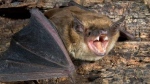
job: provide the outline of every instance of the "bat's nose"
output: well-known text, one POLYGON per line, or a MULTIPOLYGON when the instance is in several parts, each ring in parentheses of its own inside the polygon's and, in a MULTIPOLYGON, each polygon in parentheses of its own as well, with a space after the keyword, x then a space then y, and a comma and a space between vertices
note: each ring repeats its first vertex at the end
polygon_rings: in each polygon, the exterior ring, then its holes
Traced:
POLYGON ((100 32, 103 34, 107 34, 107 31, 103 30, 100 32))

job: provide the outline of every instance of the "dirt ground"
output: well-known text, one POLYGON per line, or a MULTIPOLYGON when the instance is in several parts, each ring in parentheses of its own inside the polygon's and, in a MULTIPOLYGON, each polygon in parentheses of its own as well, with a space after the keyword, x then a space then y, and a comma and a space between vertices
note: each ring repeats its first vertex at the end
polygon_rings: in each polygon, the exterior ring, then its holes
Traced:
MULTIPOLYGON (((72 60, 76 67, 76 73, 74 77, 76 82, 74 83, 77 84, 150 84, 150 14, 150 10, 147 4, 146 6, 143 1, 137 0, 139 1, 129 0, 130 1, 123 0, 119 1, 117 0, 113 2, 110 3, 111 0, 104 0, 110 2, 108 3, 103 3, 93 4, 89 7, 88 8, 93 11, 100 14, 104 14, 111 18, 114 22, 118 20, 121 16, 125 15, 126 17, 125 24, 124 22, 125 29, 133 34, 138 38, 140 38, 140 41, 119 41, 114 48, 110 53, 109 56, 106 56, 102 59, 98 61, 94 62, 87 62, 75 60, 72 60)), ((6 19, 5 14, 0 14, 0 53, 4 52, 9 47, 11 38, 13 34, 14 34, 20 30, 25 26, 27 25, 29 20, 28 18, 24 19, 13 19, 7 18, 6 19)), ((3 83, 1 82, 0 84, 71 84, 70 79, 66 78, 55 78, 53 79, 47 79, 41 80, 27 81, 19 82, 3 83)))

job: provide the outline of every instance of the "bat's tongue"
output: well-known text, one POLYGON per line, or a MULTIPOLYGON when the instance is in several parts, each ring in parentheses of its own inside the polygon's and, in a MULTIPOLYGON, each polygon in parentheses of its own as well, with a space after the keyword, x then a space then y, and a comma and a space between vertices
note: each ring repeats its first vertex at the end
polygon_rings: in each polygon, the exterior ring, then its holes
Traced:
POLYGON ((102 56, 106 54, 106 50, 108 43, 108 39, 107 35, 102 35, 98 36, 94 39, 89 41, 88 45, 91 50, 96 54, 100 56, 102 56))
POLYGON ((102 36, 97 36, 93 42, 94 47, 96 51, 97 52, 103 54, 105 54, 107 45, 108 45, 108 37, 105 35, 100 35, 102 36))
POLYGON ((104 53, 107 46, 108 41, 101 41, 103 42, 99 41, 95 41, 94 43, 93 41, 94 46, 96 47, 98 52, 104 53))

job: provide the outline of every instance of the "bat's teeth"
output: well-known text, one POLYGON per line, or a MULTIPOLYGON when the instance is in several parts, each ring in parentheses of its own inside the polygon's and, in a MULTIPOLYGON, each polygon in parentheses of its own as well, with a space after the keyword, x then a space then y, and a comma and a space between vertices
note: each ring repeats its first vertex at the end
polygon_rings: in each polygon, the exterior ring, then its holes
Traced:
POLYGON ((108 40, 108 39, 107 35, 104 39, 105 41, 108 40))
POLYGON ((100 40, 100 37, 98 35, 95 40, 98 41, 100 40))

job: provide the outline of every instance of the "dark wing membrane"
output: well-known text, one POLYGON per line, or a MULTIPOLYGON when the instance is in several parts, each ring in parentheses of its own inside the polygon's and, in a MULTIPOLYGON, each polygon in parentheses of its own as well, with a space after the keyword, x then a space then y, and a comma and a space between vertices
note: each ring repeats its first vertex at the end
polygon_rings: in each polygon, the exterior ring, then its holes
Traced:
POLYGON ((0 59, 0 81, 17 81, 32 80, 49 78, 56 77, 67 76, 74 72, 75 70, 74 66, 68 55, 68 54, 56 30, 55 29, 54 25, 48 20, 45 17, 38 9, 33 9, 29 12, 31 12, 31 16, 29 25, 28 25, 20 31, 13 36, 9 49, 5 52, 2 55, 0 59))

